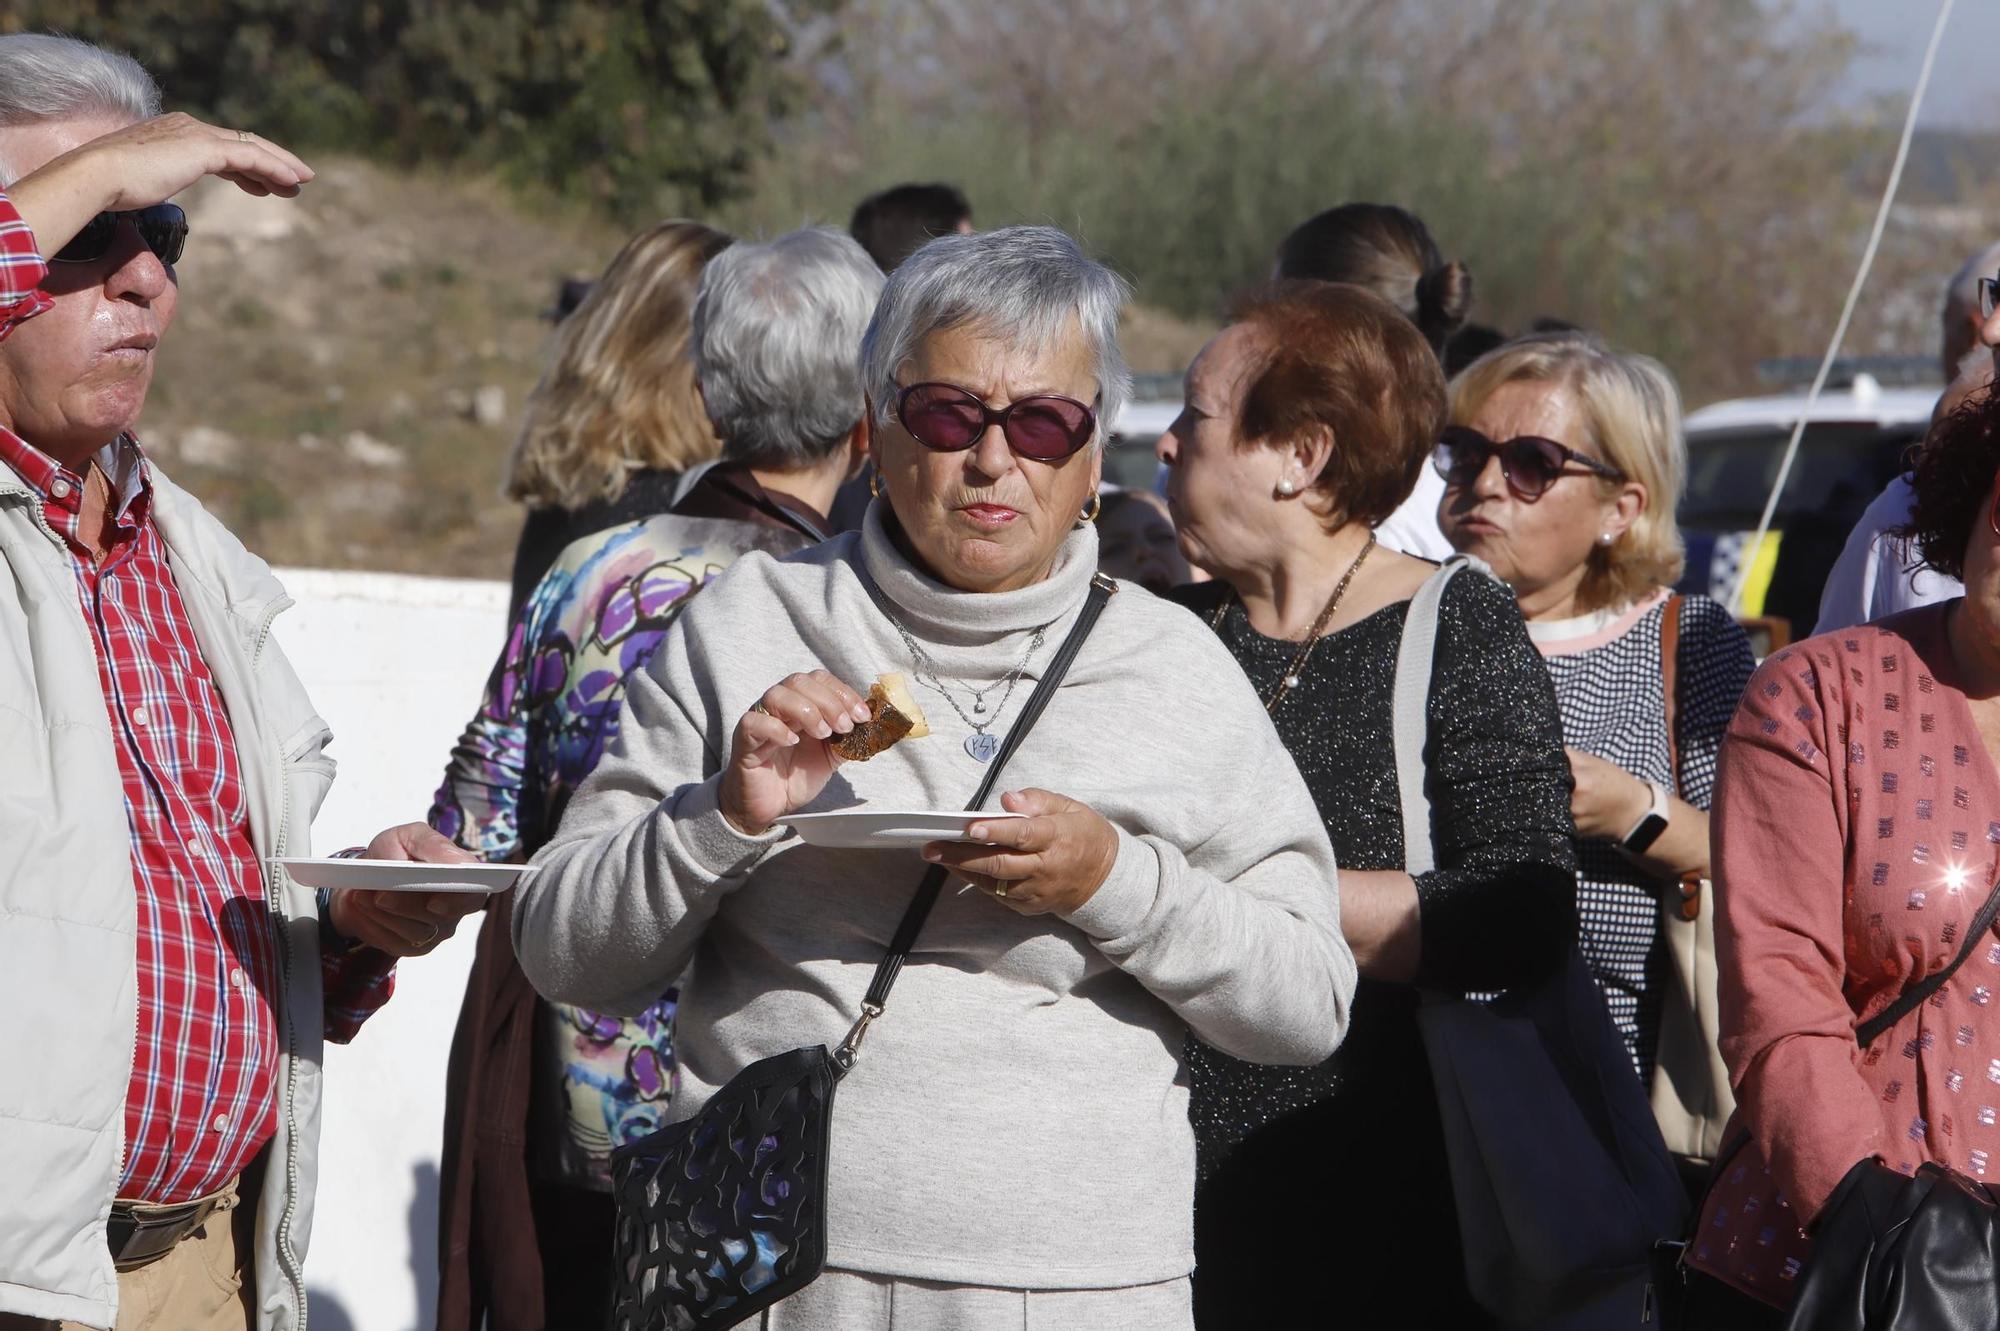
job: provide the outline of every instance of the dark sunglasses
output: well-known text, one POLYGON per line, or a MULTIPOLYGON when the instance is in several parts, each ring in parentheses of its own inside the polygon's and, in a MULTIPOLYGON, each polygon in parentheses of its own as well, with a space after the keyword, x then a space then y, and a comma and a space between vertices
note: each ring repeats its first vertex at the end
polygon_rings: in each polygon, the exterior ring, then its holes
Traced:
POLYGON ((53 256, 52 262, 85 263, 97 261, 111 251, 122 224, 129 221, 135 226, 143 243, 163 264, 171 266, 179 261, 189 229, 184 211, 178 205, 164 203, 137 210, 99 213, 53 256))
POLYGON ((1449 485, 1470 485, 1484 469, 1488 458, 1498 455, 1508 488, 1523 502, 1536 502, 1565 475, 1591 474, 1619 482, 1626 478, 1617 468, 1542 436, 1522 435, 1498 444, 1476 429, 1464 426, 1446 427, 1434 455, 1434 465, 1449 485), (1585 469, 1581 472, 1567 470, 1571 464, 1585 469))
POLYGON ((2000 277, 1985 277, 1978 280, 1978 292, 1980 312, 1983 319, 1991 319, 1996 308, 2000 303, 2000 277))
POLYGON ((1047 463, 1067 458, 1090 443, 1095 433, 1095 410, 1072 398, 1056 395, 1039 395, 1022 398, 997 411, 969 390, 951 384, 928 382, 905 387, 898 398, 897 419, 920 444, 935 451, 953 452, 971 449, 990 426, 999 426, 1011 450, 1022 457, 1047 463))

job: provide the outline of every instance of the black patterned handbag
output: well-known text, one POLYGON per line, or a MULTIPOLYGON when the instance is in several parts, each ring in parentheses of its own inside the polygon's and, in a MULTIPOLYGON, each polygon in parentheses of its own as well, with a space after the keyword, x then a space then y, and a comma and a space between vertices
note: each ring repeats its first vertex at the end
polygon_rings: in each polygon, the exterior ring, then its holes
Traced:
MULTIPOLYGON (((823 1271, 826 1253, 826 1196, 834 1091, 856 1060, 867 1027, 884 1013, 890 990, 944 884, 946 869, 935 865, 924 876, 874 974, 855 1024, 837 1049, 812 1044, 758 1061, 731 1078, 695 1116, 612 1153, 616 1213, 613 1328, 617 1331, 710 1331, 736 1325, 809 1284, 823 1271)), ((1085 605, 989 767, 968 810, 984 807, 1010 757, 1042 713, 1117 587, 1102 577, 1094 578, 1085 605)))

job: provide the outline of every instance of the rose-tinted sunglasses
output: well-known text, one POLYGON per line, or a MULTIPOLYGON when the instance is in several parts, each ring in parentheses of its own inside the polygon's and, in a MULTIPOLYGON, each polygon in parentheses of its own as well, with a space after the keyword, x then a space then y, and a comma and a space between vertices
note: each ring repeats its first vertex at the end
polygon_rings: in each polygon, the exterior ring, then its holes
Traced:
POLYGON ((88 222, 53 257, 52 262, 85 263, 97 261, 110 252, 122 224, 128 220, 135 226, 142 241, 163 265, 173 265, 179 261, 189 229, 184 211, 178 205, 164 203, 136 210, 99 213, 88 222))
POLYGON ((1071 398, 1057 395, 1039 395, 1021 398, 998 410, 990 408, 976 393, 949 383, 925 382, 904 388, 898 398, 897 419, 920 444, 935 451, 952 452, 970 450, 990 426, 999 426, 1011 450, 1022 457, 1045 462, 1062 461, 1090 443, 1095 433, 1096 418, 1093 408, 1071 398))
POLYGON ((1523 502, 1536 502, 1565 475, 1591 474, 1621 482, 1625 475, 1616 468, 1545 437, 1525 435, 1497 443, 1476 429, 1464 426, 1446 427, 1434 455, 1434 466, 1450 485, 1470 485, 1483 470, 1489 458, 1498 455, 1508 488, 1523 502), (1581 472, 1567 470, 1571 464, 1585 469, 1581 472))

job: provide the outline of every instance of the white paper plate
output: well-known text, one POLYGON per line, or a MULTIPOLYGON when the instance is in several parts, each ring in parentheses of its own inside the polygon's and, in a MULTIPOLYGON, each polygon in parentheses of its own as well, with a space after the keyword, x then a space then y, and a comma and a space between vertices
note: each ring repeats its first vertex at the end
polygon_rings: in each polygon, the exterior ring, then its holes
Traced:
POLYGON ((385 891, 498 893, 507 890, 538 870, 526 865, 472 862, 450 864, 356 858, 280 858, 273 859, 300 886, 315 889, 359 889, 385 891))
POLYGON ((966 830, 972 823, 1018 819, 1025 815, 996 811, 981 812, 953 811, 884 811, 862 808, 831 812, 795 814, 776 820, 790 827, 808 844, 825 847, 874 849, 915 848, 933 841, 967 841, 966 830))

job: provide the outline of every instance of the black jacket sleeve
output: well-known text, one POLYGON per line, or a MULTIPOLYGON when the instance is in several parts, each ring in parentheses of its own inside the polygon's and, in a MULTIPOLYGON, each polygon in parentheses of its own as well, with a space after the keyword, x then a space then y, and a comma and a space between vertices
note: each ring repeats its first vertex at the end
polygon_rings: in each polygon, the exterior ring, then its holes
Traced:
POLYGON ((1423 934, 1419 986, 1452 992, 1500 990, 1553 974, 1575 939, 1575 867, 1569 799, 1571 783, 1555 696, 1547 670, 1527 635, 1512 593, 1492 577, 1467 571, 1452 579, 1443 598, 1428 709, 1427 790, 1431 803, 1436 869, 1416 877, 1423 934))

